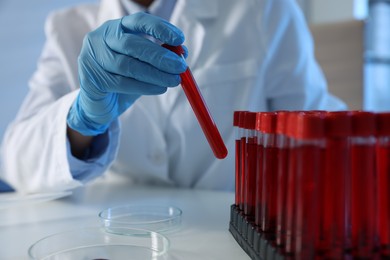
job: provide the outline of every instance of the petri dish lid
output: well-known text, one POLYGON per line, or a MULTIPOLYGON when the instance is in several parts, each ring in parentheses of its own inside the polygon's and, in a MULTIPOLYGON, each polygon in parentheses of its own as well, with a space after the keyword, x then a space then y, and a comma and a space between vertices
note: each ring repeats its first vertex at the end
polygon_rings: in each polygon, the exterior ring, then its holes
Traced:
POLYGON ((28 251, 30 259, 37 260, 52 260, 59 259, 64 260, 69 259, 88 259, 92 260, 103 259, 117 260, 128 259, 150 259, 157 260, 164 259, 169 248, 169 241, 165 236, 152 231, 142 230, 134 231, 129 231, 129 233, 134 232, 142 233, 142 236, 125 236, 106 232, 104 228, 100 227, 92 227, 90 228, 84 228, 51 235, 44 238, 31 245, 28 251))
POLYGON ((180 227, 182 214, 182 210, 176 207, 170 206, 144 205, 125 205, 116 207, 109 208, 100 212, 99 217, 103 226, 107 232, 118 233, 126 235, 143 235, 141 234, 129 234, 125 232, 140 230, 149 230, 160 233, 166 233, 174 231, 180 227), (123 231, 120 229, 123 227, 123 231))

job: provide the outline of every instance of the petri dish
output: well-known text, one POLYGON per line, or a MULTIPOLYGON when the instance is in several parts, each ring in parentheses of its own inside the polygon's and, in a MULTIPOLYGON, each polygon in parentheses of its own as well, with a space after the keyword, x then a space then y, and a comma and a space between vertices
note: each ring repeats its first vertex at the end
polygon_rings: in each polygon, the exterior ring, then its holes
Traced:
MULTIPOLYGON (((125 233, 140 230, 148 230, 160 233, 169 233, 179 228, 181 223, 182 210, 176 207, 171 206, 135 205, 125 205, 116 207, 109 208, 99 213, 99 217, 103 226, 107 232, 123 234, 134 235, 125 233), (125 228, 122 231, 121 228, 125 228)), ((137 235, 143 235, 141 234, 134 234, 137 235)))
POLYGON ((38 241, 31 246, 28 251, 30 259, 37 260, 56 260, 79 259, 98 260, 146 259, 150 259, 157 260, 166 259, 166 253, 169 248, 169 240, 165 236, 155 232, 145 230, 132 232, 142 232, 143 236, 125 236, 106 232, 104 228, 100 227, 92 227, 90 228, 83 228, 56 234, 48 236, 38 241))

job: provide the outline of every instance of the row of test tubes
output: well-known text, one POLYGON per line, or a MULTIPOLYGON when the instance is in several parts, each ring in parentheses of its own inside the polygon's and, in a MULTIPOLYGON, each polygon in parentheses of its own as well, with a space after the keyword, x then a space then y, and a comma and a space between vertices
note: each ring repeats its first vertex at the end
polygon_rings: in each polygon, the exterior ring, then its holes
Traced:
POLYGON ((276 248, 279 254, 289 258, 298 259, 374 259, 378 257, 390 258, 390 113, 374 113, 362 111, 292 111, 260 112, 234 111, 234 125, 236 133, 236 179, 235 204, 241 215, 254 226, 256 230, 276 248))

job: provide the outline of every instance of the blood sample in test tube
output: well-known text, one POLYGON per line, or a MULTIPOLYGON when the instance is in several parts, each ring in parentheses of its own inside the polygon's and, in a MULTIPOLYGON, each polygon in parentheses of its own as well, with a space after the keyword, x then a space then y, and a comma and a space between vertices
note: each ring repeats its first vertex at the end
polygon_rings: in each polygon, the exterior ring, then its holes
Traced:
POLYGON ((290 112, 286 111, 278 111, 277 114, 276 139, 276 144, 278 151, 277 188, 276 211, 277 209, 276 229, 276 246, 283 252, 283 246, 285 245, 286 227, 286 218, 287 196, 287 177, 289 154, 289 139, 287 136, 287 118, 290 112))
POLYGON ((275 239, 276 229, 276 203, 277 181, 277 169, 278 163, 276 141, 276 132, 277 114, 274 112, 263 112, 261 119, 261 131, 263 134, 263 164, 262 162, 263 170, 262 187, 261 202, 262 206, 261 215, 261 229, 268 240, 272 241, 275 239))
POLYGON ((241 167, 240 171, 241 175, 240 186, 240 192, 241 202, 239 206, 239 208, 243 213, 244 209, 244 205, 246 204, 245 192, 246 174, 246 163, 245 165, 246 157, 246 142, 247 130, 245 129, 246 115, 250 112, 246 111, 242 111, 244 112, 240 113, 239 119, 240 137, 241 135, 240 144, 240 157, 241 155, 240 162, 240 167, 241 167))
POLYGON ((265 112, 258 112, 256 115, 256 120, 257 142, 257 155, 256 162, 257 160, 256 172, 256 176, 255 203, 255 220, 254 222, 258 231, 261 231, 262 203, 262 194, 263 182, 262 184, 263 178, 263 149, 264 151, 263 142, 263 133, 261 130, 262 121, 261 123, 262 114, 265 112))
POLYGON ((245 111, 234 111, 233 121, 233 125, 235 133, 235 204, 238 208, 241 203, 242 203, 241 192, 241 182, 242 178, 241 165, 241 143, 242 131, 239 123, 240 115, 245 111))
POLYGON ((377 167, 378 207, 378 216, 379 238, 381 255, 386 259, 390 259, 390 112, 382 112, 376 114, 377 142, 376 150, 377 156, 377 167))
POLYGON ((375 146, 376 142, 375 131, 376 133, 375 116, 373 113, 362 111, 353 111, 352 116, 351 158, 351 215, 352 257, 359 259, 372 259, 374 255, 374 251, 377 245, 377 238, 376 229, 377 231, 376 214, 377 210, 376 205, 376 186, 375 155, 375 146))
POLYGON ((325 121, 326 142, 325 159, 325 171, 319 177, 319 203, 320 207, 319 212, 320 219, 319 230, 317 234, 316 250, 324 259, 342 259, 345 253, 344 250, 348 242, 347 238, 348 228, 347 219, 349 218, 346 210, 349 206, 349 197, 351 176, 350 171, 350 139, 352 128, 351 113, 347 111, 326 112, 325 121))
POLYGON ((297 117, 300 112, 296 111, 289 113, 286 122, 286 135, 289 141, 288 148, 288 153, 289 155, 287 165, 288 163, 288 168, 286 174, 287 183, 286 196, 285 224, 284 249, 281 250, 286 254, 290 256, 294 254, 295 250, 296 224, 296 189, 297 167, 297 146, 296 133, 297 117))
MULTIPOLYGON (((228 152, 218 129, 204 101, 200 91, 189 67, 187 69, 184 73, 180 74, 181 80, 181 84, 189 102, 196 116, 201 127, 212 150, 216 158, 221 159, 225 158, 227 156, 228 152)), ((180 56, 183 56, 185 50, 180 46, 171 46, 164 43, 162 46, 174 52, 180 56)))
POLYGON ((245 116, 245 127, 247 135, 246 138, 245 164, 245 172, 244 195, 245 200, 244 209, 244 214, 249 221, 254 220, 255 214, 255 197, 256 185, 257 149, 257 134, 255 130, 256 122, 256 112, 247 112, 245 116))
POLYGON ((304 112, 297 115, 296 125, 297 129, 295 133, 296 145, 295 154, 296 152, 296 192, 295 233, 295 254, 296 259, 314 259, 315 255, 315 238, 318 231, 319 220, 318 207, 319 183, 318 181, 324 167, 324 163, 323 156, 326 142, 325 137, 324 119, 322 113, 312 112, 304 112))

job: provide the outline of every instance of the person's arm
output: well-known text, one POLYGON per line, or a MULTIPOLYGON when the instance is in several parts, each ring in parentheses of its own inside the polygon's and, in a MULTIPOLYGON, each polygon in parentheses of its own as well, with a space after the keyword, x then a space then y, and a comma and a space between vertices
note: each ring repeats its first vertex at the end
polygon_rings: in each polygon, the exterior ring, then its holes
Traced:
POLYGON ((86 154, 90 148, 92 142, 94 138, 93 136, 85 136, 74 130, 69 127, 67 127, 67 136, 70 143, 71 151, 72 155, 77 158, 81 159, 85 158, 86 154))

